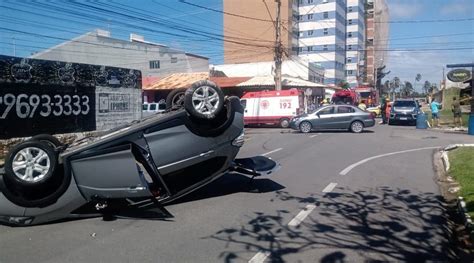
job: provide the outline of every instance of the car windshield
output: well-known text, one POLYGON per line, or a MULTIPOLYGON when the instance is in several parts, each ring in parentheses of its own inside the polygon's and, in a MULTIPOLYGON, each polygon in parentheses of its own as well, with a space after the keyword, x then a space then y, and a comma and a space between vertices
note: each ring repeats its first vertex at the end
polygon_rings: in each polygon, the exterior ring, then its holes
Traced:
POLYGON ((416 105, 415 101, 395 101, 393 106, 396 107, 416 107, 416 105))

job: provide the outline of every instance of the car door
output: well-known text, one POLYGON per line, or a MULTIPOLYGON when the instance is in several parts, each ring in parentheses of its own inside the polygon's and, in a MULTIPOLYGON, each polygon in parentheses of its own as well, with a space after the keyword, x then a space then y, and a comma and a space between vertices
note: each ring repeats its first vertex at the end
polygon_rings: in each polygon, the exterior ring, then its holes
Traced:
POLYGON ((354 108, 350 106, 340 105, 341 106, 337 106, 337 111, 336 116, 332 124, 332 128, 337 129, 345 129, 349 128, 349 126, 353 118, 355 112, 354 108))
POLYGON ((332 129, 333 124, 335 115, 335 106, 326 106, 315 112, 315 117, 311 120, 314 129, 322 129, 320 130, 328 129, 332 129))

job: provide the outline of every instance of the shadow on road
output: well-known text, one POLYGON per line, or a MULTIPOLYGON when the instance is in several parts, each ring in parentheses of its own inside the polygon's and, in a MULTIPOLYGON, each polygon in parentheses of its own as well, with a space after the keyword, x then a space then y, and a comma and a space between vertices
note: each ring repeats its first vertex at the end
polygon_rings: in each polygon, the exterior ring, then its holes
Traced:
POLYGON ((312 195, 305 197, 294 196, 284 191, 277 191, 276 199, 283 201, 297 201, 303 207, 308 204, 317 205, 313 212, 297 227, 288 227, 288 221, 294 216, 284 209, 271 214, 257 212, 244 224, 239 228, 225 228, 208 237, 226 243, 228 249, 219 256, 223 261, 230 262, 238 258, 243 259, 250 254, 260 251, 271 252, 270 258, 272 262, 294 261, 298 260, 316 262, 356 262, 395 261, 399 262, 456 261, 455 254, 449 244, 449 232, 442 199, 439 195, 431 193, 414 193, 408 190, 383 187, 380 188, 353 192, 348 189, 338 188, 336 193, 321 195, 312 195), (313 258, 300 258, 302 251, 313 258))
POLYGON ((176 204, 222 196, 228 195, 241 192, 254 193, 261 193, 272 192, 284 189, 285 187, 267 178, 257 178, 252 180, 248 177, 240 174, 230 174, 230 173, 221 177, 215 181, 198 190, 183 197, 169 204, 176 204))

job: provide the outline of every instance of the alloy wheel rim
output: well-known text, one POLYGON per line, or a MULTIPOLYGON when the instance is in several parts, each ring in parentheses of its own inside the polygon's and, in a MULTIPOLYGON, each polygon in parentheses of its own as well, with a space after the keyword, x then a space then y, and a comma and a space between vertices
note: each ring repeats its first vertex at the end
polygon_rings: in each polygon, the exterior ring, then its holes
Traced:
POLYGON ((184 93, 179 93, 175 95, 174 96, 172 100, 172 105, 176 107, 176 106, 180 107, 184 105, 184 101, 185 95, 184 93))
POLYGON ((23 181, 34 183, 43 180, 46 175, 50 169, 50 159, 47 153, 43 150, 39 148, 35 147, 28 147, 21 150, 14 156, 12 166, 13 171, 16 177, 23 181))
POLYGON ((355 122, 354 124, 353 122, 353 130, 356 132, 360 132, 362 130, 362 126, 359 122, 355 122))
POLYGON ((215 113, 220 102, 219 96, 217 92, 212 88, 208 86, 204 86, 197 88, 194 92, 192 96, 192 104, 196 111, 202 114, 207 115, 211 115, 215 113))
POLYGON ((301 130, 304 132, 309 132, 310 130, 310 126, 309 124, 305 122, 305 124, 304 122, 301 126, 301 130))

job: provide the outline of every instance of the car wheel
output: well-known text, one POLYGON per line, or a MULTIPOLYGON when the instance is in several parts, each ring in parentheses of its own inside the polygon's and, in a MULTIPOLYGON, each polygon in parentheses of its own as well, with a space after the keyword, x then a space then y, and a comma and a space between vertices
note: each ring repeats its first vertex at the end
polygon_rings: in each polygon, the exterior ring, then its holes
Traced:
POLYGON ((42 134, 34 136, 29 140, 36 141, 44 142, 46 143, 55 149, 62 146, 63 144, 55 137, 51 135, 47 134, 42 134))
POLYGON ((300 122, 299 128, 302 133, 308 133, 312 130, 312 126, 310 122, 305 121, 301 123, 300 122))
POLYGON ((285 118, 284 118, 280 120, 280 127, 283 128, 288 128, 290 124, 290 123, 289 119, 285 118))
POLYGON ((394 125, 394 122, 389 119, 388 121, 388 125, 394 125))
POLYGON ((220 88, 214 83, 208 80, 204 80, 195 83, 186 91, 184 101, 184 106, 187 112, 193 117, 200 119, 213 119, 222 111, 224 103, 224 95, 220 88))
POLYGON ((17 145, 10 150, 5 159, 5 178, 19 186, 35 186, 43 184, 51 178, 56 168, 57 162, 57 156, 54 148, 44 142, 38 141, 27 141, 17 145))
POLYGON ((362 122, 358 121, 355 121, 351 123, 350 130, 354 133, 361 133, 363 130, 364 126, 362 122))
POLYGON ((175 89, 170 92, 166 98, 166 108, 169 109, 179 109, 184 107, 184 101, 186 89, 175 89))

